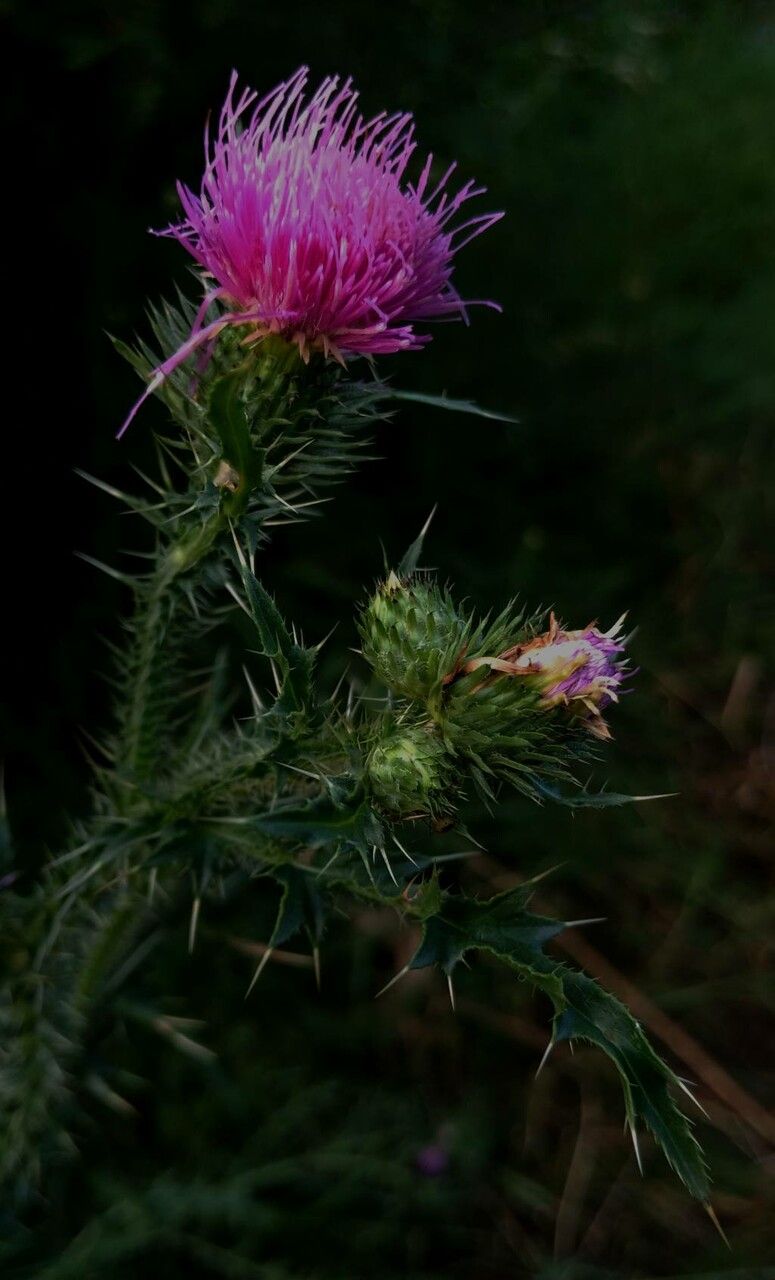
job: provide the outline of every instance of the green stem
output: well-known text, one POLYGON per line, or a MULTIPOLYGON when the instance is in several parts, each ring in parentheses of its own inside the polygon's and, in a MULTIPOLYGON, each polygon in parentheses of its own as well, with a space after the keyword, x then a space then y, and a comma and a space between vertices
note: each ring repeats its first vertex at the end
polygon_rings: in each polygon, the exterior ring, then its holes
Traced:
POLYGON ((218 536, 226 526, 228 517, 225 511, 220 510, 199 528, 190 532, 164 551, 149 585, 138 598, 135 640, 135 656, 132 666, 132 680, 118 758, 118 767, 136 782, 146 782, 152 777, 162 752, 162 726, 156 722, 155 696, 160 675, 159 669, 176 603, 171 589, 182 574, 191 570, 209 554, 218 536))

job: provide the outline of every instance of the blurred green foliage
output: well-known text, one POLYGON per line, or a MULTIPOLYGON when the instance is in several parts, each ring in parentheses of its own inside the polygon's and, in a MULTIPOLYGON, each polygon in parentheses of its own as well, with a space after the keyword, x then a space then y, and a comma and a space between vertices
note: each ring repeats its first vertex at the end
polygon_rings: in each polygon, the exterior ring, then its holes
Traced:
MULTIPOLYGON (((136 989, 175 999, 170 1011, 204 1019, 202 1039, 218 1059, 181 1055, 142 1026, 120 1050, 135 1118, 99 1110, 28 1236, 7 1243, 8 1275, 246 1277, 545 1277, 554 1280, 696 1276, 765 1280, 775 1277, 773 1137, 755 1106, 775 1106, 775 993, 772 976, 775 743, 773 566, 775 361, 775 19, 768 4, 527 4, 416 0, 376 12, 349 0, 283 6, 227 0, 4 4, 17 52, 8 76, 16 232, 26 237, 20 300, 33 309, 14 368, 29 369, 31 420, 11 436, 10 482, 42 511, 45 548, 14 525, 6 590, 14 665, 7 704, 9 810, 32 869, 88 801, 80 730, 107 717, 102 640, 119 631, 122 590, 72 559, 75 547, 110 562, 134 542, 134 528, 70 473, 75 464, 125 487, 149 446, 142 419, 120 446, 112 437, 137 389, 102 334, 144 331, 143 302, 187 275, 177 247, 143 235, 175 212, 174 179, 197 177, 205 112, 219 103, 233 63, 249 82, 268 88, 300 63, 355 76, 367 111, 400 106, 416 112, 422 144, 482 180, 508 217, 461 258, 458 281, 466 297, 498 297, 503 317, 472 307, 472 326, 439 326, 427 351, 382 364, 400 386, 470 398, 520 417, 513 428, 408 405, 378 438, 381 461, 368 464, 314 528, 284 531, 272 548, 270 580, 284 611, 314 639, 348 616, 383 563, 380 542, 399 555, 438 500, 429 556, 480 607, 520 592, 531 605, 553 603, 572 626, 630 611, 639 676, 616 717, 610 760, 616 790, 681 793, 673 801, 579 815, 516 801, 470 820, 490 852, 466 871, 468 888, 498 889, 561 861, 539 903, 557 915, 609 917, 571 947, 606 982, 620 972, 704 1047, 706 1078, 667 1044, 711 1115, 700 1127, 715 1170, 715 1206, 734 1245, 732 1254, 647 1152, 644 1183, 612 1117, 615 1093, 598 1055, 560 1052, 534 1083, 549 1013, 484 962, 461 979, 456 1020, 436 979, 420 973, 374 1006, 371 996, 412 951, 390 919, 362 917, 355 934, 332 939, 320 999, 306 971, 272 964, 246 1006, 241 999, 250 965, 228 939, 268 937, 259 920, 213 920, 192 962, 185 953, 185 930, 150 961, 136 989), (417 1159, 428 1145, 443 1152, 444 1171, 429 1177, 417 1159), (754 1109, 718 1084, 718 1070, 730 1073, 754 1109)), ((353 623, 324 650, 333 680, 356 637, 353 623)))

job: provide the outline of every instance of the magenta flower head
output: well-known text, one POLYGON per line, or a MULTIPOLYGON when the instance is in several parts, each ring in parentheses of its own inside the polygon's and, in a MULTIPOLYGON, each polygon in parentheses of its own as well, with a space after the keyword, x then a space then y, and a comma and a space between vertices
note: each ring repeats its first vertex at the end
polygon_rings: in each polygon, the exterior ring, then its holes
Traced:
POLYGON ((618 700, 619 689, 626 674, 626 662, 623 658, 625 639, 622 635, 623 617, 606 632, 601 632, 594 624, 575 631, 563 631, 552 614, 549 630, 514 654, 502 655, 513 663, 514 674, 522 674, 533 682, 540 691, 542 704, 548 708, 563 705, 582 717, 587 727, 598 737, 609 738, 610 734, 602 713, 609 704, 618 700))
POLYGON ((227 326, 245 326, 247 345, 274 333, 297 345, 305 361, 314 350, 343 362, 348 355, 375 355, 420 348, 430 337, 415 327, 435 318, 466 317, 466 306, 451 282, 454 256, 461 247, 502 217, 501 212, 460 217, 464 205, 484 190, 469 182, 452 194, 449 185, 455 166, 451 165, 434 186, 431 181, 432 156, 428 156, 414 184, 405 175, 416 147, 412 115, 382 113, 367 121, 357 112, 358 95, 350 82, 328 77, 313 94, 306 95, 308 69, 302 68, 263 99, 250 89, 238 90, 235 72, 213 137, 205 135, 206 166, 199 193, 177 184, 185 219, 160 233, 178 239, 202 269, 208 289, 193 331, 182 347, 153 373, 146 397, 173 369, 227 326), (217 300, 223 308, 218 318, 204 325, 209 305, 217 300))

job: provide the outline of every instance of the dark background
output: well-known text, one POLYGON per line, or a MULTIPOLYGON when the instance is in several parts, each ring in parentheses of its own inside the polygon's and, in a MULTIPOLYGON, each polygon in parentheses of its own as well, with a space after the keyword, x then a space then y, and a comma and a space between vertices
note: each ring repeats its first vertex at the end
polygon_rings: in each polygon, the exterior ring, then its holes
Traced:
POLYGON ((543 892, 544 909, 609 920, 567 943, 571 955, 630 1000, 649 1000, 690 1034, 700 1058, 644 1003, 636 1010, 711 1113, 698 1130, 713 1159, 716 1207, 735 1246, 731 1255, 647 1147, 643 1183, 622 1138, 616 1087, 598 1054, 577 1052, 531 1080, 546 1037, 547 1010, 486 964, 466 978, 457 1021, 431 978, 375 1007, 370 997, 407 945, 389 921, 360 919, 332 939, 322 1003, 304 973, 274 967, 256 1005, 242 1005, 244 962, 225 948, 190 962, 173 945, 147 981, 187 995, 180 1008, 205 1017, 218 1065, 178 1056, 146 1036, 122 1047, 134 1073, 141 1121, 98 1116, 39 1238, 45 1276, 151 1272, 211 1277, 512 1276, 775 1276, 773 1168, 775 1072, 771 967, 775 747, 773 563, 773 423, 775 419, 775 11, 769 4, 527 4, 426 0, 387 6, 219 1, 2 5, 12 40, 7 74, 6 397, 6 782, 10 814, 30 869, 67 837, 67 818, 89 807, 84 734, 109 721, 104 639, 120 638, 123 589, 73 557, 76 549, 115 564, 137 536, 131 521, 73 473, 76 467, 129 486, 164 413, 152 405, 119 445, 113 435, 138 387, 104 335, 147 334, 143 305, 189 279, 179 247, 144 234, 176 215, 175 178, 197 182, 204 115, 220 104, 232 66, 262 90, 307 61, 316 79, 332 70, 355 77, 367 113, 400 107, 414 111, 422 146, 490 188, 485 202, 508 216, 462 254, 456 280, 464 296, 498 298, 504 315, 474 308, 471 327, 439 326, 427 351, 382 361, 400 386, 472 398, 520 417, 516 427, 408 407, 378 433, 378 453, 314 525, 280 532, 263 576, 310 638, 343 620, 326 658, 331 677, 351 656, 353 607, 381 567, 380 541, 399 555, 438 501, 428 559, 484 608, 519 592, 530 604, 553 603, 572 626, 631 614, 638 679, 616 718, 609 774, 618 790, 680 793, 675 799, 579 817, 510 801, 476 827, 491 850, 469 877, 483 891, 563 862, 543 892), (445 1148, 446 1171, 429 1179, 415 1161, 428 1142, 445 1148))

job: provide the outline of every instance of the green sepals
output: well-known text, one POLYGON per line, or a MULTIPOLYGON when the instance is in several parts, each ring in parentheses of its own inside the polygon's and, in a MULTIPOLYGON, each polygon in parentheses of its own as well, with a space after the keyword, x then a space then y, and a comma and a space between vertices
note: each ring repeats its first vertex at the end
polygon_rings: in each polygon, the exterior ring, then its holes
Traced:
MULTIPOLYGON (((379 420, 388 419, 391 393, 382 382, 353 380, 348 371, 316 354, 305 364, 296 345, 273 335, 246 350, 239 332, 228 327, 219 334, 204 362, 195 356, 178 366, 154 391, 183 432, 182 437, 162 442, 189 477, 187 493, 168 488, 162 504, 152 501, 145 505, 149 519, 164 531, 170 515, 192 517, 190 524, 207 520, 215 512, 230 516, 256 548, 267 526, 298 521, 315 514, 322 490, 342 480, 363 457, 369 434, 379 420)), ((117 341, 115 347, 147 382, 155 369, 189 338, 197 308, 179 293, 178 305, 163 304, 149 313, 159 352, 140 342, 134 350, 117 341)), ((204 321, 216 320, 218 307, 213 303, 204 321)))
POLYGON ((453 773, 448 753, 431 724, 394 726, 381 736, 372 748, 367 759, 365 771, 369 788, 380 808, 393 818, 427 815, 440 816, 453 811, 453 773))
POLYGON ((545 781, 573 783, 572 765, 578 760, 592 758, 594 744, 590 736, 575 730, 558 717, 548 714, 527 682, 490 674, 487 668, 480 668, 458 680, 447 689, 437 713, 437 719, 449 748, 462 758, 481 793, 492 798, 497 782, 504 781, 532 799, 541 800, 549 796, 541 789, 545 781))
POLYGON ((462 758, 480 794, 492 800, 497 782, 505 782, 536 802, 550 797, 550 785, 574 782, 573 767, 578 762, 594 760, 594 739, 564 717, 552 715, 541 705, 540 696, 530 682, 502 673, 488 663, 516 645, 526 643, 541 631, 545 617, 543 610, 529 614, 512 600, 496 617, 469 622, 469 635, 464 658, 441 689, 441 696, 430 709, 450 749, 462 758))
POLYGON ((526 909, 532 888, 529 883, 484 901, 444 894, 439 911, 424 921, 421 943, 408 967, 418 968, 437 963, 450 980, 457 965, 470 950, 484 950, 505 962, 523 979, 549 996, 555 1009, 551 1045, 564 1040, 584 1040, 599 1046, 617 1066, 624 1093, 626 1118, 634 1136, 639 1121, 650 1130, 668 1160, 691 1194, 704 1202, 708 1199, 708 1175, 701 1150, 693 1135, 690 1121, 676 1106, 670 1090, 684 1088, 673 1072, 655 1053, 636 1020, 618 1000, 585 975, 544 954, 543 945, 566 927, 563 923, 536 915, 526 909))
MULTIPOLYGON (((427 575, 412 573, 405 577, 391 572, 364 607, 359 619, 363 655, 384 684, 395 694, 419 704, 435 726, 458 775, 468 774, 483 797, 494 799, 497 784, 503 780, 530 798, 539 801, 548 797, 541 784, 574 783, 572 765, 595 758, 592 736, 560 717, 548 714, 531 683, 498 672, 487 663, 516 644, 524 643, 540 632, 544 612, 528 615, 512 601, 497 616, 478 621, 457 607, 449 591, 427 575)), ((422 547, 423 530, 401 563, 415 566, 422 547)))
POLYGON ((444 679, 457 662, 467 643, 468 624, 458 611, 449 592, 427 577, 417 576, 403 579, 391 572, 362 610, 359 621, 363 655, 381 681, 392 691, 412 700, 425 702, 439 694, 444 679))

